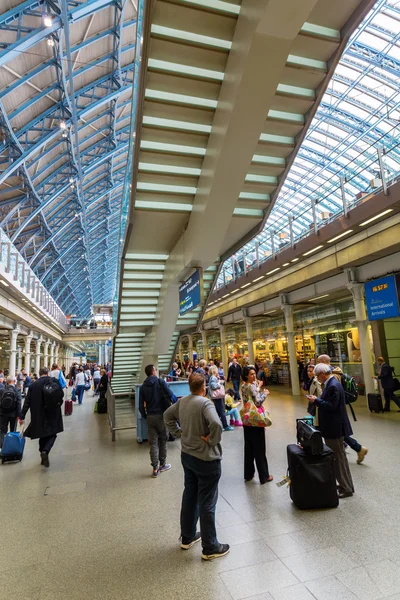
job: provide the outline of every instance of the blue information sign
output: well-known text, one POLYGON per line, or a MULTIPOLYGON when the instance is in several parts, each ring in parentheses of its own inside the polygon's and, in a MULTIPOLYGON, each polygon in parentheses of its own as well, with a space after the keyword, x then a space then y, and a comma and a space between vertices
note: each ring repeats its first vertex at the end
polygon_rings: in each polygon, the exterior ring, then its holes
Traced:
POLYGON ((399 308, 398 295, 396 282, 394 274, 374 281, 365 283, 366 303, 367 305, 368 317, 370 321, 379 320, 389 318, 398 317, 400 313, 399 308))
POLYGON ((179 308, 180 316, 192 310, 201 304, 202 294, 202 279, 200 269, 198 269, 179 287, 179 308))

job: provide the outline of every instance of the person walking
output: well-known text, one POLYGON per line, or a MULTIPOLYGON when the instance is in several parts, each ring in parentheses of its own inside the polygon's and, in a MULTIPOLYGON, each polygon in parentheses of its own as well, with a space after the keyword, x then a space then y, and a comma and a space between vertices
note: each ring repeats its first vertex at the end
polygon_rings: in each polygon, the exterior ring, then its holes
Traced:
POLYGON ((344 390, 341 384, 334 376, 331 372, 330 366, 326 364, 320 363, 315 366, 314 372, 323 388, 323 392, 319 398, 314 395, 309 395, 308 400, 316 405, 318 409, 319 423, 319 428, 327 446, 333 451, 336 465, 336 476, 338 483, 339 498, 344 498, 352 496, 354 492, 354 487, 350 470, 344 446, 344 438, 351 436, 352 430, 348 416, 346 407, 344 390))
POLYGON ((380 368, 378 378, 380 380, 384 393, 385 404, 384 409, 385 412, 390 412, 390 401, 393 400, 400 410, 400 403, 399 398, 395 395, 394 390, 394 380, 393 376, 394 368, 390 366, 390 364, 385 362, 384 357, 379 357, 377 361, 380 368))
POLYGON ((21 416, 21 407, 22 401, 21 392, 17 385, 16 378, 12 376, 7 376, 7 385, 0 390, 0 448, 2 448, 5 435, 9 432, 15 432, 16 426, 17 418, 21 416))
MULTIPOLYGON (((350 435, 346 435, 344 438, 344 443, 357 453, 357 464, 361 464, 368 452, 368 448, 359 443, 355 438, 350 435)), ((342 386, 345 390, 344 381, 344 375, 342 371, 338 366, 334 368, 331 364, 331 360, 329 355, 320 355, 317 360, 318 360, 318 364, 325 364, 329 366, 332 374, 338 381, 342 386)))
POLYGON ((234 427, 230 426, 227 421, 225 407, 225 390, 223 381, 220 381, 218 375, 218 368, 214 365, 209 368, 210 379, 209 380, 208 386, 210 398, 214 404, 218 415, 220 417, 224 432, 225 431, 233 431, 234 427))
MULTIPOLYGON (((254 478, 255 472, 255 462, 257 469, 261 486, 262 485, 273 480, 273 476, 269 474, 269 469, 266 452, 265 428, 248 425, 243 425, 244 439, 244 478, 246 482, 250 481, 254 478)), ((257 408, 262 406, 265 399, 269 393, 268 389, 260 393, 261 381, 257 381, 255 367, 251 366, 245 366, 242 370, 242 377, 243 383, 242 387, 243 405, 247 402, 253 402, 257 408)))
POLYGON ((218 485, 221 475, 221 468, 222 450, 221 446, 222 426, 214 405, 206 396, 206 383, 204 375, 194 372, 189 378, 190 395, 182 398, 164 412, 164 419, 165 425, 174 437, 181 437, 181 460, 184 472, 184 488, 182 500, 180 519, 181 537, 181 549, 188 550, 197 542, 202 542, 202 560, 211 560, 225 556, 229 551, 229 545, 219 543, 217 536, 215 522, 215 514, 218 497, 218 485), (197 522, 200 517, 200 532, 197 531, 197 522))
POLYGON ((236 358, 233 358, 232 363, 229 365, 227 377, 227 382, 232 381, 233 387, 235 391, 235 399, 241 401, 240 392, 240 382, 241 378, 242 370, 236 358))
POLYGON ((96 365, 93 372, 94 396, 95 394, 96 396, 99 392, 98 388, 100 383, 101 375, 100 367, 97 365, 96 365))
POLYGON ((42 367, 39 373, 39 379, 32 383, 28 391, 21 413, 19 421, 22 424, 29 409, 31 413, 31 420, 23 436, 33 439, 39 439, 39 450, 41 458, 41 464, 47 468, 50 466, 49 455, 59 433, 63 432, 63 422, 61 408, 63 400, 63 391, 59 382, 57 379, 49 377, 49 372, 47 367, 42 367))
POLYGON ((166 462, 167 456, 167 440, 168 434, 164 423, 163 414, 167 407, 167 399, 172 403, 173 395, 171 390, 163 379, 159 379, 157 375, 157 371, 154 365, 150 364, 145 367, 146 378, 140 388, 139 403, 139 410, 143 418, 147 420, 148 434, 148 440, 150 447, 150 456, 152 468, 152 474, 153 478, 157 478, 160 473, 170 470, 172 465, 166 462))
POLYGON ((78 400, 79 405, 82 405, 84 394, 86 381, 87 379, 82 366, 80 366, 78 372, 75 377, 76 388, 75 389, 78 400))

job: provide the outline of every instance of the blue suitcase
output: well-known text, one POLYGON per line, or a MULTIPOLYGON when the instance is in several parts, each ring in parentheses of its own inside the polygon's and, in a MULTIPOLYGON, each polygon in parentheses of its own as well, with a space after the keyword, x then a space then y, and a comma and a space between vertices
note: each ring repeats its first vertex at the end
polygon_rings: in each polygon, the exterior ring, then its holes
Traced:
POLYGON ((2 464, 6 462, 15 461, 21 461, 23 457, 24 450, 26 439, 17 432, 10 432, 5 435, 1 452, 1 456, 2 464))

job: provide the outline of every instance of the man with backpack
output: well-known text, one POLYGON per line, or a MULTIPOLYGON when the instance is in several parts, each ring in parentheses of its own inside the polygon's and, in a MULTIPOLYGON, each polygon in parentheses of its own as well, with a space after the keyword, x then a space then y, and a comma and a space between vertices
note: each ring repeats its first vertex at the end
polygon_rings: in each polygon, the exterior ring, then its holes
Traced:
POLYGON ((20 391, 16 385, 16 378, 8 375, 7 380, 7 386, 0 389, 0 448, 2 447, 4 438, 8 431, 15 432, 17 417, 21 416, 21 404, 22 400, 20 391))
POLYGON ((48 376, 48 368, 42 367, 39 373, 40 377, 30 386, 21 412, 20 423, 23 423, 26 414, 30 409, 31 413, 31 421, 26 430, 24 435, 33 439, 39 439, 39 450, 41 458, 41 464, 46 467, 50 467, 49 458, 49 454, 55 442, 58 433, 63 432, 63 422, 61 408, 63 401, 63 390, 58 380, 48 376))
POLYGON ((158 378, 155 366, 151 364, 145 367, 146 378, 140 388, 139 403, 139 409, 142 416, 147 422, 150 451, 151 464, 153 469, 152 475, 155 479, 160 473, 171 469, 171 465, 166 463, 167 453, 167 441, 168 433, 163 418, 164 411, 172 404, 174 395, 164 380, 158 378))
MULTIPOLYGON (((340 382, 344 390, 346 405, 351 405, 358 397, 357 385, 353 377, 343 373, 343 371, 338 367, 332 367, 329 355, 320 355, 317 360, 318 363, 326 364, 330 366, 332 375, 340 382)), ((357 453, 357 464, 361 464, 368 452, 368 448, 363 446, 351 436, 344 436, 344 442, 357 453)), ((354 412, 352 413, 354 418, 354 412)))

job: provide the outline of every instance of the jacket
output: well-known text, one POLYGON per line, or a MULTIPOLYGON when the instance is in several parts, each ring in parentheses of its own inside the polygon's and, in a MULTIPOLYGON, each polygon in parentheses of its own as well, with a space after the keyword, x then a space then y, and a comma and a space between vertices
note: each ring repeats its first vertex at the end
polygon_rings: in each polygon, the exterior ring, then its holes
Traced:
MULTIPOLYGON (((4 416, 5 415, 12 418, 19 417, 20 417, 21 413, 22 398, 20 389, 13 385, 7 385, 9 386, 4 386, 4 392, 7 390, 14 391, 16 396, 16 405, 15 409, 7 412, 4 412, 4 416)), ((0 398, 3 393, 2 389, 1 391, 0 389, 0 398)), ((0 408, 0 415, 3 414, 1 407, 0 408)))
POLYGON ((108 378, 107 374, 103 374, 100 379, 99 386, 98 388, 100 392, 106 392, 108 387, 108 378))
POLYGON ((43 400, 43 388, 45 384, 49 382, 51 378, 47 376, 43 376, 37 380, 28 388, 28 392, 21 412, 21 418, 24 420, 29 409, 31 413, 31 419, 30 423, 25 431, 25 436, 34 439, 55 435, 63 431, 63 423, 61 406, 50 413, 45 410, 43 400))
POLYGON ((236 366, 232 363, 229 367, 228 372, 227 381, 234 380, 238 380, 240 381, 242 370, 239 364, 236 364, 236 366))
POLYGON ((379 376, 378 374, 378 378, 381 382, 383 389, 393 389, 394 385, 393 378, 393 369, 389 364, 385 363, 383 363, 381 367, 381 370, 379 376))
POLYGON ((172 400, 173 394, 171 390, 163 379, 160 379, 156 376, 151 376, 147 377, 140 388, 139 401, 139 409, 143 418, 147 418, 147 415, 163 415, 165 408, 160 392, 160 386, 166 395, 172 400))
POLYGON ((166 410, 164 414, 164 422, 169 432, 176 437, 181 437, 181 451, 194 457, 207 462, 217 460, 221 460, 222 456, 221 440, 222 430, 221 422, 214 405, 208 398, 196 395, 189 395, 181 399, 166 410), (208 441, 204 441, 201 436, 205 437, 209 436, 208 441))
POLYGON ((320 397, 314 402, 318 408, 319 427, 322 435, 325 439, 339 439, 339 438, 352 435, 352 428, 347 413, 344 390, 341 384, 333 375, 327 381, 324 389, 320 397))

